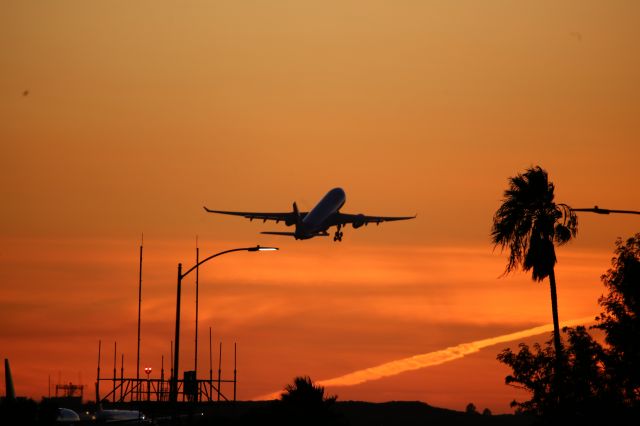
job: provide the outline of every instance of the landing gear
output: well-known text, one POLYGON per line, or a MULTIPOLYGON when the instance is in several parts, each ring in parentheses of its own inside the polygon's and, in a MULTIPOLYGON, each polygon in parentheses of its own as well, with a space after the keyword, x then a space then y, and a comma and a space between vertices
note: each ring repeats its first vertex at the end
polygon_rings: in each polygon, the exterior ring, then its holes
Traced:
POLYGON ((343 233, 341 230, 341 226, 339 224, 337 227, 337 230, 334 236, 334 242, 336 242, 336 241, 340 242, 342 241, 343 233))

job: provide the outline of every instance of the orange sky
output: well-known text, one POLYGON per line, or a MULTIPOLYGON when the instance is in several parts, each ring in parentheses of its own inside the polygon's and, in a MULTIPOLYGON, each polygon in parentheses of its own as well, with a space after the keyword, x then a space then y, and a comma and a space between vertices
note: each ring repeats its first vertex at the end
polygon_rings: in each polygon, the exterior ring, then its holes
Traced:
MULTIPOLYGON (((280 253, 239 253, 215 260, 203 274, 202 330, 212 324, 228 350, 235 338, 240 346, 240 399, 271 393, 302 373, 320 381, 391 361, 550 322, 548 290, 522 274, 499 279, 506 258, 490 248, 488 233, 508 177, 535 163, 548 169, 559 201, 578 207, 593 206, 639 210, 640 103, 639 5, 636 1, 504 2, 341 1, 305 2, 142 2, 23 1, 2 3, 0 17, 0 194, 4 201, 0 215, 0 357, 11 357, 18 393, 37 397, 46 393, 47 376, 93 384, 98 338, 109 348, 117 338, 130 370, 134 358, 139 233, 145 232, 145 298, 143 308, 143 359, 156 368, 172 337, 176 263, 191 263, 196 233, 204 253, 257 243, 281 246, 280 253), (297 242, 257 235, 261 230, 283 230, 283 226, 204 214, 202 205, 222 209, 288 211, 294 200, 306 210, 334 185, 347 190, 346 212, 390 215, 418 213, 418 220, 347 231, 342 245, 326 239, 297 242)), ((461 360, 349 388, 335 388, 341 399, 414 399, 461 409, 469 402, 503 413, 516 393, 502 383, 506 370, 494 360, 500 347, 490 347, 461 360)), ((596 314, 600 275, 607 269, 615 238, 638 232, 637 217, 581 215, 579 239, 559 251, 558 277, 561 320, 596 314)), ((193 357, 193 288, 185 283, 182 367, 189 367, 193 357)))

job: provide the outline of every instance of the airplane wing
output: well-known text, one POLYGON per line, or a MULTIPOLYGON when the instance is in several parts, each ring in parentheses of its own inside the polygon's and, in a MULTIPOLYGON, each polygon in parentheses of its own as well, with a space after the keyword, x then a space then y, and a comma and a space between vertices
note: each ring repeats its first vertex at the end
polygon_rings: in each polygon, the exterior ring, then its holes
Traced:
MULTIPOLYGON (((248 219, 251 221, 255 219, 263 220, 265 223, 268 219, 277 222, 275 223, 282 221, 288 224, 295 224, 297 219, 296 214, 293 212, 280 213, 264 212, 246 212, 226 211, 212 210, 205 207, 204 208, 208 213, 212 213, 229 215, 240 216, 248 219)), ((306 214, 306 212, 300 212, 299 214, 302 219, 306 214)))
POLYGON ((352 214, 338 213, 335 220, 335 225, 353 224, 355 228, 372 223, 380 224, 382 222, 396 221, 413 219, 417 217, 417 215, 411 216, 387 217, 389 216, 371 216, 360 214, 352 214))

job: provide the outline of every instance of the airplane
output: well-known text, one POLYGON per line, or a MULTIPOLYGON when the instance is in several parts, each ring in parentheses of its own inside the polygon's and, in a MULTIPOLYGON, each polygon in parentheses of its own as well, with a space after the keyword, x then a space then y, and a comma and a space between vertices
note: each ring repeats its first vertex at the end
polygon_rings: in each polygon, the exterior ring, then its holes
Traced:
MULTIPOLYGON (((8 424, 32 424, 31 414, 32 408, 31 404, 26 405, 29 400, 24 397, 16 397, 16 395, 9 359, 5 358, 4 362, 5 372, 5 393, 4 402, 0 397, 0 407, 5 408, 5 412, 0 415, 0 419, 8 421, 8 424)), ((56 424, 76 423, 81 420, 79 414, 68 408, 57 407, 55 412, 50 414, 45 411, 39 414, 40 420, 47 424, 55 421, 56 424)), ((0 412, 4 411, 0 409, 0 412)))
POLYGON ((414 219, 417 215, 411 216, 390 217, 380 216, 370 216, 362 214, 346 214, 339 211, 346 202, 346 194, 342 188, 333 188, 308 212, 300 212, 295 201, 292 212, 275 213, 255 212, 244 212, 213 210, 204 207, 206 212, 220 214, 240 216, 247 218, 251 221, 255 219, 261 219, 265 222, 270 219, 278 223, 282 221, 287 226, 295 226, 295 232, 281 232, 269 231, 260 233, 271 235, 290 236, 298 240, 304 240, 319 236, 329 236, 328 229, 333 226, 337 228, 333 240, 342 242, 343 234, 342 228, 350 223, 356 229, 373 222, 377 225, 383 222, 414 219))
POLYGON ((98 423, 107 423, 130 424, 150 424, 148 420, 144 414, 137 410, 107 409, 103 409, 102 404, 99 404, 98 409, 91 418, 93 420, 98 423))

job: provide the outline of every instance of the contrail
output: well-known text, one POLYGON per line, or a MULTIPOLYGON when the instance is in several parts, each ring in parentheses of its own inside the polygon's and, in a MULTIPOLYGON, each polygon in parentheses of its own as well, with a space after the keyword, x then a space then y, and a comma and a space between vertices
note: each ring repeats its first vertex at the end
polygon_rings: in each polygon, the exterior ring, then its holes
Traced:
MULTIPOLYGON (((316 384, 327 387, 351 386, 374 380, 428 367, 439 365, 477 352, 484 348, 498 344, 525 338, 553 331, 553 323, 540 326, 495 337, 462 344, 444 349, 397 360, 343 375, 335 378, 318 381, 316 384)), ((590 316, 562 322, 561 327, 585 324, 593 321, 594 316, 590 316)), ((257 400, 267 400, 280 398, 281 391, 255 398, 257 400)))

